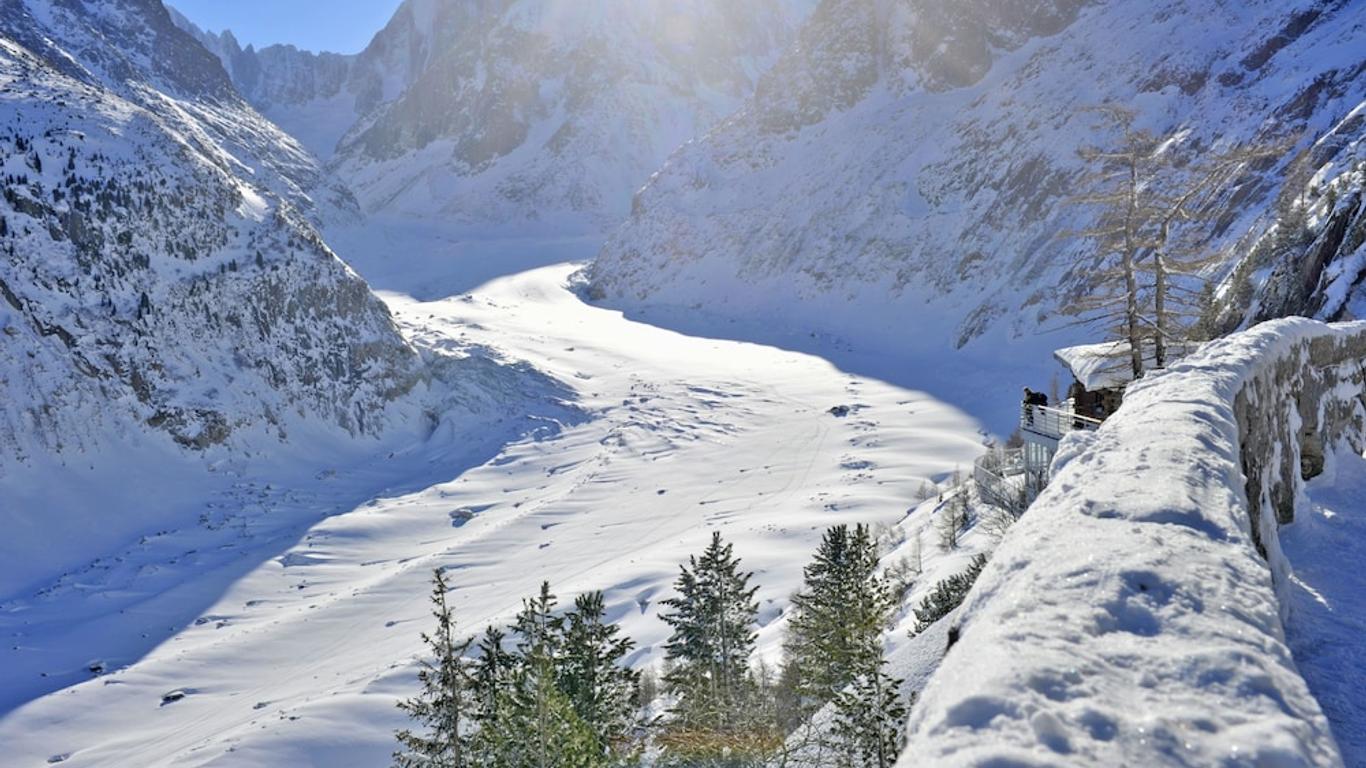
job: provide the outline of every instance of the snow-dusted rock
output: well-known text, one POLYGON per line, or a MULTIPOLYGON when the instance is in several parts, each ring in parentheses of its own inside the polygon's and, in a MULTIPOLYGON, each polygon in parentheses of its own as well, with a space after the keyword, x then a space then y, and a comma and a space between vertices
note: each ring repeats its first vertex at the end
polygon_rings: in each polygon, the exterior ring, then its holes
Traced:
POLYGON ((419 381, 420 362, 364 282, 333 255, 314 229, 319 209, 348 204, 344 194, 330 199, 316 160, 241 100, 217 61, 177 27, 157 0, 62 1, 4 0, 0 4, 0 174, 6 181, 0 207, 0 376, 5 394, 0 409, 0 468, 17 457, 77 452, 128 433, 165 433, 183 446, 202 448, 223 443, 244 426, 284 437, 294 422, 306 421, 352 436, 379 434, 400 422, 414 427, 421 414, 390 406, 419 381))
POLYGON ((258 49, 249 44, 244 50, 230 30, 216 33, 203 30, 177 11, 169 9, 175 23, 189 33, 218 58, 243 97, 322 160, 329 160, 343 135, 364 116, 401 95, 425 67, 432 52, 444 43, 443 28, 433 25, 441 0, 405 2, 365 50, 357 54, 315 53, 287 45, 273 45, 258 49))

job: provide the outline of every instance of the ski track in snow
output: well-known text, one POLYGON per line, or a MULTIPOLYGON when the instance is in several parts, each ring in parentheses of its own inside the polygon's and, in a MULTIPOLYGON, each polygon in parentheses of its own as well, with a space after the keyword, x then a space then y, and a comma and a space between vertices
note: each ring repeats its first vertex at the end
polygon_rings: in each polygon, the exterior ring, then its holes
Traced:
POLYGON ((389 760, 393 729, 403 724, 394 702, 413 692, 419 631, 429 628, 428 581, 434 567, 447 569, 459 622, 468 634, 508 620, 544 578, 565 604, 582 591, 604 589, 610 613, 639 644, 632 663, 657 663, 667 631, 656 615, 682 562, 720 529, 761 584, 760 651, 772 658, 779 648, 782 610, 824 528, 834 523, 897 523, 922 483, 968 467, 981 448, 976 421, 926 395, 842 372, 819 357, 746 343, 685 335, 624 319, 620 313, 587 305, 565 286, 574 267, 563 263, 495 280, 464 296, 423 302, 398 294, 385 295, 406 333, 429 347, 456 342, 485 345, 510 361, 524 360, 572 386, 589 419, 509 443, 492 459, 463 471, 461 446, 423 447, 346 468, 315 467, 284 482, 241 482, 205 501, 206 515, 194 529, 168 531, 66 576, 42 592, 0 602, 0 738, 7 765, 133 766, 276 765, 375 766, 389 760), (843 419, 828 411, 838 404, 852 407, 843 419))

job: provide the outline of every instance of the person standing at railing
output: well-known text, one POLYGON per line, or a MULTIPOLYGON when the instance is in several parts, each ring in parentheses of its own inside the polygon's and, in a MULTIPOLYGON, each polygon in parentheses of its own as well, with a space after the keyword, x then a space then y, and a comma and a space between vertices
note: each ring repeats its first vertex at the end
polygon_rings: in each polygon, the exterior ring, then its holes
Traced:
POLYGON ((1026 425, 1033 426, 1034 422, 1034 406, 1040 406, 1046 407, 1048 404, 1048 398, 1045 392, 1036 392, 1025 386, 1023 392, 1023 409, 1026 425))

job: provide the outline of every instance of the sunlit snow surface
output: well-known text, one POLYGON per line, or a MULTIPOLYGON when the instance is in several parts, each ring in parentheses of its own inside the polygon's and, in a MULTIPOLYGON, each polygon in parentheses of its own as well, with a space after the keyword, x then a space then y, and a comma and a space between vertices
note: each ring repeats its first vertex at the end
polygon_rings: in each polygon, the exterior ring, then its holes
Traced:
POLYGON ((641 645, 633 661, 658 660, 666 630, 656 615, 681 562, 720 529, 761 583, 761 647, 772 656, 780 639, 779 615, 824 527, 838 522, 899 522, 923 481, 968 467, 981 446, 974 420, 918 392, 841 372, 820 357, 739 342, 681 335, 585 304, 566 285, 574 267, 557 264, 494 280, 466 295, 423 303, 403 295, 386 295, 406 333, 427 346, 485 344, 508 361, 524 360, 569 385, 587 417, 516 439, 485 462, 467 434, 439 432, 432 444, 343 466, 281 467, 276 478, 246 481, 203 500, 215 531, 196 525, 149 539, 35 595, 0 596, 0 737, 6 765, 34 765, 55 757, 79 766, 285 765, 372 766, 385 764, 401 717, 393 702, 412 692, 419 631, 428 627, 427 581, 433 568, 448 568, 460 621, 471 632, 507 619, 544 578, 564 600, 586 590, 605 589, 610 612, 641 645), (838 404, 852 407, 844 419, 828 412, 838 404))
POLYGON ((1293 524, 1281 530, 1280 542, 1293 570, 1286 638, 1301 670, 1330 722, 1348 768, 1366 767, 1366 656, 1363 652, 1363 640, 1366 636, 1366 540, 1366 460, 1349 455, 1340 456, 1324 475, 1309 484, 1310 505, 1302 505, 1293 524))

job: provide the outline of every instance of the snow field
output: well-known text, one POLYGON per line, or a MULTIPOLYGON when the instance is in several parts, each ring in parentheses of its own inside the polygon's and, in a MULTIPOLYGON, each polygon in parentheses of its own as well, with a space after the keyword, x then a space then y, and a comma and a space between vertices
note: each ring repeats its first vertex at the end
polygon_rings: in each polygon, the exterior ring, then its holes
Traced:
POLYGON ((249 491, 266 496, 272 519, 294 522, 257 534, 249 524, 234 536, 235 556, 197 549, 189 558, 150 548, 129 552, 116 589, 68 583, 46 594, 7 602, 0 614, 0 673, 31 693, 4 702, 0 739, 18 765, 64 756, 64 764, 109 766, 314 764, 370 766, 386 761, 400 717, 393 702, 412 691, 419 632, 428 626, 428 582, 432 568, 447 568, 460 621, 471 634, 508 619, 545 578, 564 603, 582 591, 604 589, 612 617, 639 643, 633 664, 658 662, 667 629, 656 616, 681 563, 719 528, 761 586, 761 655, 776 659, 781 637, 781 613, 825 527, 838 523, 894 523, 902 518, 922 483, 969 465, 981 448, 974 420, 920 393, 845 374, 818 357, 662 330, 586 304, 564 286, 574 267, 560 264, 493 281, 469 295, 424 303, 399 295, 385 296, 405 332, 422 346, 483 345, 506 361, 526 361, 570 385, 587 418, 546 421, 484 462, 463 449, 470 435, 456 430, 433 445, 344 467, 281 470, 282 480, 249 491), (93 677, 84 664, 108 659, 106 674, 93 677), (838 404, 852 407, 844 419, 828 412, 838 404), (44 661, 36 649, 56 649, 44 661))

